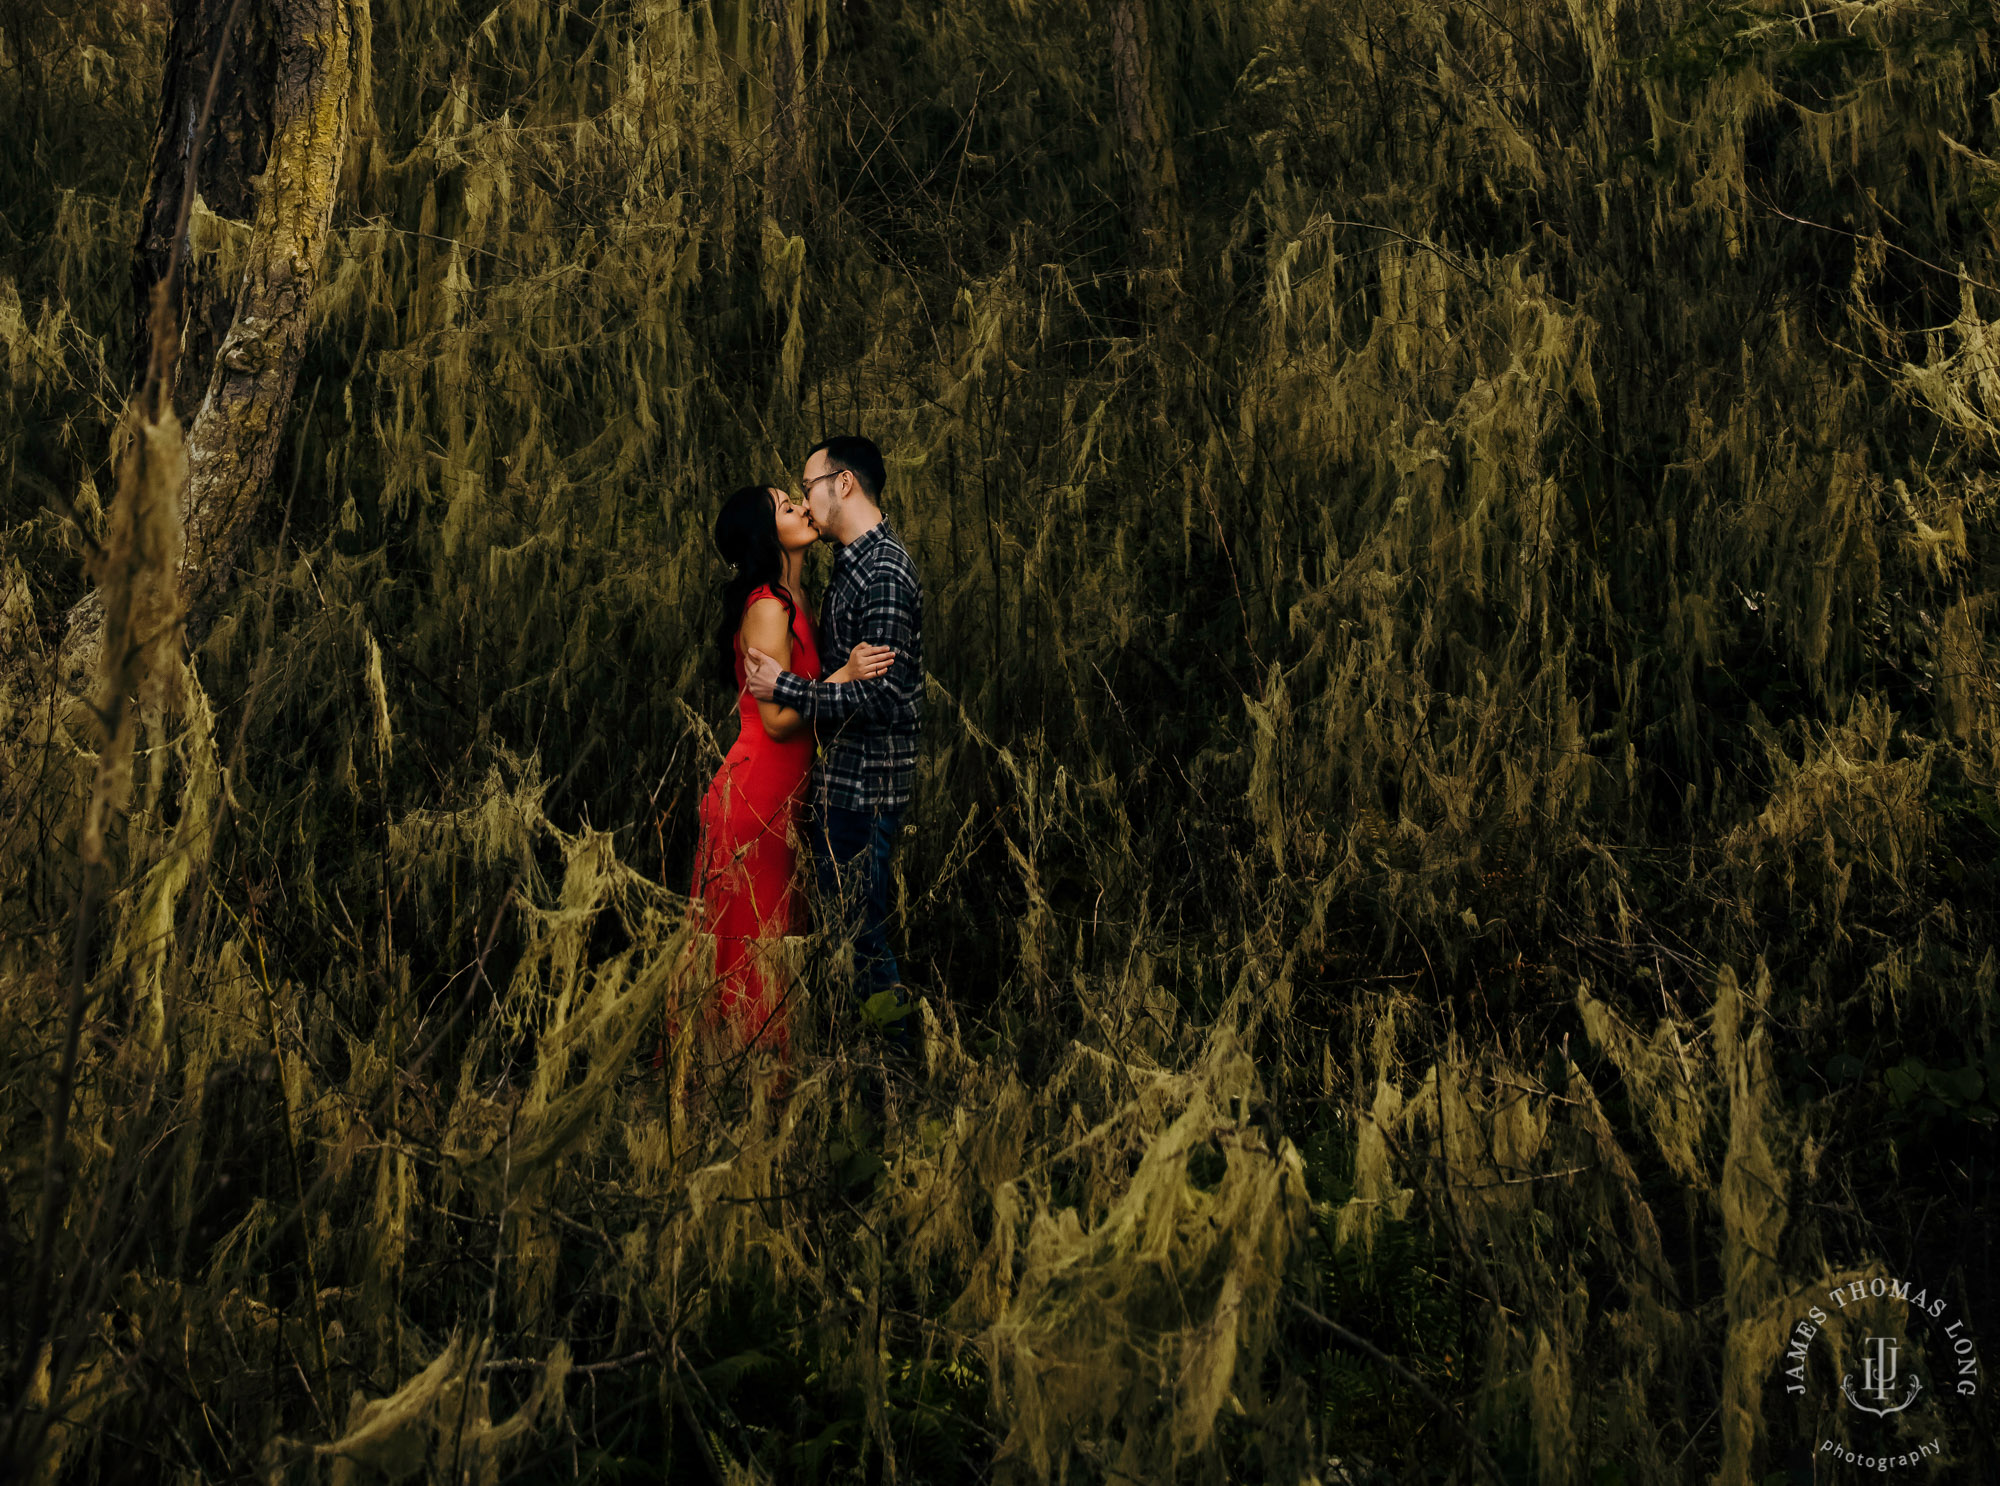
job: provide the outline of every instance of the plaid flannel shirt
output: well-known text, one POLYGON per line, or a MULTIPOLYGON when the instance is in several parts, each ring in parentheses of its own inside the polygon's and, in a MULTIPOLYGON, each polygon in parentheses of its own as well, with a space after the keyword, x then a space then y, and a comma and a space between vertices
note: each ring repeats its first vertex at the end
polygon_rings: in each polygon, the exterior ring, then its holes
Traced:
POLYGON ((901 809, 909 803, 914 782, 924 686, 921 645, 922 595, 917 573, 907 551, 885 520, 840 549, 822 606, 819 650, 830 670, 840 668, 854 645, 862 642, 891 647, 897 652, 890 670, 879 678, 845 683, 810 681, 790 672, 780 674, 774 701, 799 711, 814 729, 820 746, 815 773, 815 797, 821 804, 857 810, 901 809))

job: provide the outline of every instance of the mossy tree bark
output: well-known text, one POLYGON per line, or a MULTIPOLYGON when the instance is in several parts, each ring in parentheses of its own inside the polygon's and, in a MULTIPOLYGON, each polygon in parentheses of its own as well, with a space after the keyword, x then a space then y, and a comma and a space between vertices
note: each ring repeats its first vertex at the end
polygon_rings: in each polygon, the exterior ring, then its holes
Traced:
MULTIPOLYGON (((251 226, 227 324, 207 356, 200 294, 187 296, 189 354, 175 386, 202 388, 187 442, 188 479, 181 503, 186 540, 179 576, 186 612, 197 617, 230 587, 230 572, 276 461, 305 345, 309 303, 322 271, 349 126, 356 10, 365 0, 246 0, 236 22, 240 33, 217 69, 215 46, 229 9, 224 0, 178 0, 151 187, 135 256, 134 283, 149 293, 170 264, 196 124, 213 78, 211 129, 219 138, 195 163, 195 185, 212 211, 249 215, 251 226)), ((94 673, 103 629, 103 607, 94 593, 74 610, 64 648, 65 675, 80 686, 94 673)), ((151 356, 150 333, 141 332, 142 356, 151 356)))
POLYGON ((802 47, 793 0, 764 0, 764 18, 770 29, 769 79, 772 92, 771 128, 765 175, 767 206, 773 218, 788 231, 797 231, 809 172, 802 153, 801 105, 804 79, 802 47))
POLYGON ((180 274, 170 280, 176 234, 183 229, 184 198, 190 184, 208 212, 246 224, 256 215, 259 178, 267 162, 273 129, 277 59, 273 43, 274 10, 242 0, 177 0, 161 87, 161 106, 139 236, 132 263, 133 379, 136 386, 147 375, 152 351, 153 291, 162 282, 169 283, 171 322, 180 328, 179 362, 174 389, 175 411, 185 423, 205 390, 215 351, 228 331, 234 308, 231 283, 191 251, 182 257, 180 274), (191 160, 205 107, 209 115, 199 158, 191 160))
POLYGON ((227 576, 275 463, 304 350, 309 302, 322 272, 349 123, 355 7, 367 0, 280 0, 269 8, 276 61, 271 143, 232 323, 217 352, 190 438, 190 478, 184 510, 188 542, 182 568, 182 594, 194 607, 228 588, 227 576))
POLYGON ((1162 115, 1159 96, 1159 65, 1149 10, 1150 0, 1116 0, 1109 18, 1114 91, 1120 134, 1131 185, 1131 220, 1136 234, 1144 241, 1143 261, 1157 267, 1173 260, 1178 236, 1179 212, 1177 178, 1173 152, 1162 115))

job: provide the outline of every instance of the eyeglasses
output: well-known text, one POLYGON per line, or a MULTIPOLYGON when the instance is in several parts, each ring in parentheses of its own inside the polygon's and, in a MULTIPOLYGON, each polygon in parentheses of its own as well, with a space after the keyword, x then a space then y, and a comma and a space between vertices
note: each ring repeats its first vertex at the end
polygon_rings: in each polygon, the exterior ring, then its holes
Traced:
POLYGON ((839 469, 827 472, 819 476, 812 477, 803 481, 802 489, 809 496, 812 486, 822 480, 837 478, 841 474, 850 473, 845 469, 839 469))

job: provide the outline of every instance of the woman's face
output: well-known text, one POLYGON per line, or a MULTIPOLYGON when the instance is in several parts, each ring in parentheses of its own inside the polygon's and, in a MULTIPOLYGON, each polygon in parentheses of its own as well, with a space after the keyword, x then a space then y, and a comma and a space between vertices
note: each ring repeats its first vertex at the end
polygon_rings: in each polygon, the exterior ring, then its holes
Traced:
POLYGON ((781 547, 788 552, 802 550, 816 542, 819 534, 808 518, 802 505, 794 503, 785 491, 774 488, 770 491, 773 502, 777 534, 781 547))

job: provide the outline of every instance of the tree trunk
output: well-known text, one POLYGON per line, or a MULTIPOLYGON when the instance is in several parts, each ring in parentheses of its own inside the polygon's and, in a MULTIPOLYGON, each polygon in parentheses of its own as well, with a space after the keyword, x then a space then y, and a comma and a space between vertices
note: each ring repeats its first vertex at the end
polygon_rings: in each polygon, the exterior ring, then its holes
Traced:
POLYGON ((764 0, 764 17, 770 29, 770 77, 772 104, 769 150, 766 159, 766 196, 769 213, 788 233, 798 231, 806 174, 801 154, 802 54, 802 38, 795 34, 794 0, 764 0))
POLYGON ((187 534, 181 589, 191 605, 228 589, 227 576, 275 463, 305 346, 309 302, 323 268, 337 186, 346 147, 352 74, 353 9, 367 0, 269 0, 277 61, 272 113, 272 140, 232 323, 216 356, 190 438, 190 479, 184 508, 187 534))
POLYGON ((1115 103, 1127 170, 1130 176, 1132 225, 1146 244, 1145 259, 1154 266, 1163 265, 1174 257, 1179 227, 1178 192, 1174 159, 1159 107, 1157 70, 1148 0, 1116 0, 1109 15, 1115 103))
MULTIPOLYGON (((211 123, 227 121, 225 130, 197 163, 196 184, 211 209, 242 212, 253 221, 230 317, 211 358, 188 357, 186 370, 203 390, 187 441, 188 478, 181 505, 186 538, 178 582, 186 611, 196 615, 230 589, 230 571, 276 461, 305 345, 308 305, 322 269, 349 124, 355 10, 367 0, 243 0, 236 41, 218 74, 211 123)), ((177 13, 152 184, 136 255, 134 283, 149 295, 171 262, 189 149, 209 83, 215 42, 231 0, 176 0, 177 13)), ((63 650, 63 674, 74 685, 87 686, 96 669, 103 628, 103 606, 94 592, 73 611, 63 650)), ((151 356, 151 332, 139 337, 151 356)))
MULTIPOLYGON (((277 61, 272 43, 272 12, 247 0, 178 0, 163 77, 160 118, 132 270, 134 328, 132 372, 135 387, 147 376, 152 352, 153 290, 168 277, 203 106, 209 104, 209 118, 199 161, 193 162, 192 181, 204 206, 217 216, 248 223, 257 209, 257 178, 265 168, 271 139, 277 61), (222 35, 233 5, 237 12, 226 43, 222 35)), ((192 417, 233 312, 233 296, 214 265, 195 258, 190 247, 183 253, 180 277, 170 285, 169 317, 182 336, 174 390, 174 409, 184 423, 192 417)))

